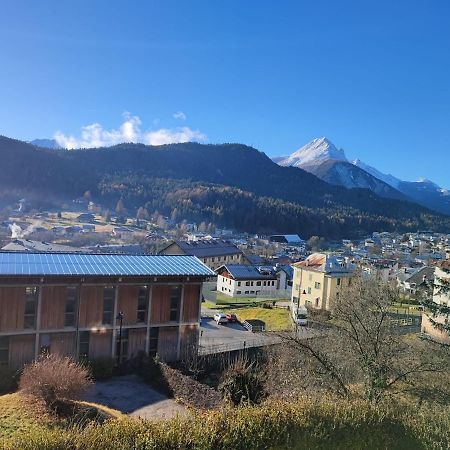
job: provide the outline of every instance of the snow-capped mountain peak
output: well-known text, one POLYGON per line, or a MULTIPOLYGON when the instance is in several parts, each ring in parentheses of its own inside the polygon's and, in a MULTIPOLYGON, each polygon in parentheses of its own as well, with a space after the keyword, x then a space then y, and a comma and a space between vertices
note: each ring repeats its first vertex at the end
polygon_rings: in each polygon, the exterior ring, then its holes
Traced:
POLYGON ((317 165, 329 160, 342 161, 348 162, 343 149, 339 149, 329 140, 325 137, 317 138, 307 144, 287 157, 277 163, 283 166, 291 166, 300 167, 308 165, 317 165))
POLYGON ((352 162, 352 164, 362 169, 373 176, 393 187, 397 190, 399 186, 402 181, 390 174, 385 174, 381 172, 373 167, 366 164, 359 159, 357 159, 352 162))
POLYGON ((421 177, 415 182, 418 183, 425 184, 433 187, 437 189, 441 189, 437 184, 430 180, 426 178, 421 177))

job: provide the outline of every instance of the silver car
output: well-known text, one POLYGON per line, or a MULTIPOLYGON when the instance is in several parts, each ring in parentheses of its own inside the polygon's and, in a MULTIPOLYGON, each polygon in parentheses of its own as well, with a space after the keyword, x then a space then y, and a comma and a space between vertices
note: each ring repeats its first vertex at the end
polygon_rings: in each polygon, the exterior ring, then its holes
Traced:
POLYGON ((215 315, 214 313, 214 319, 217 323, 218 324, 227 324, 228 322, 228 320, 225 314, 220 313, 216 313, 215 315))

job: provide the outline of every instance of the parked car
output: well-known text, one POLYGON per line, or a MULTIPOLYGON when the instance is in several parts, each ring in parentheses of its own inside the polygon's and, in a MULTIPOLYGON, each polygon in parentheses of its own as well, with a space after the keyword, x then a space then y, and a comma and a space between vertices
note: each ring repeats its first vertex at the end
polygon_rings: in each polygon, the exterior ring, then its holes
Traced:
POLYGON ((229 323, 230 322, 237 322, 237 318, 236 314, 232 313, 228 313, 227 312, 226 317, 229 323))
POLYGON ((217 323, 218 324, 224 324, 228 323, 228 320, 225 314, 217 313, 215 314, 214 315, 214 319, 217 323))

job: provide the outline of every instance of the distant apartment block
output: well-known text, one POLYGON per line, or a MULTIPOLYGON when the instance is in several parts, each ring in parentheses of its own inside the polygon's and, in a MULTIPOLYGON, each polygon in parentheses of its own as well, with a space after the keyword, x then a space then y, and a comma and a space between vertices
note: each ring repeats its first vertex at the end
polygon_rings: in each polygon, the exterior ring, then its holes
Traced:
POLYGON ((122 360, 130 359, 142 352, 152 355, 159 354, 163 360, 172 361, 181 358, 186 351, 195 347, 198 343, 202 281, 215 274, 196 258, 189 256, 144 256, 88 254, 21 253, 0 253, 0 364, 18 368, 43 353, 58 354, 79 359, 94 359, 100 357, 118 357, 122 360))

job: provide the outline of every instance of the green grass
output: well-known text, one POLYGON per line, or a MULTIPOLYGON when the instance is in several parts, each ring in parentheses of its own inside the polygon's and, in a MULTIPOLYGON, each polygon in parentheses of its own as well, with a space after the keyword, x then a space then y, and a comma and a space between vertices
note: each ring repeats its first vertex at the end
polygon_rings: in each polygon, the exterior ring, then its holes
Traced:
POLYGON ((217 309, 217 305, 214 303, 208 300, 204 300, 206 301, 202 302, 202 308, 211 309, 217 309))
POLYGON ((0 440, 27 432, 37 432, 41 429, 44 429, 52 424, 54 420, 49 414, 47 414, 44 408, 31 398, 30 398, 17 393, 0 396, 0 440))
POLYGON ((280 308, 269 309, 258 307, 253 307, 251 308, 241 308, 232 310, 238 317, 241 322, 250 319, 258 319, 264 321, 266 325, 266 331, 277 331, 292 330, 292 321, 288 310, 280 308))
MULTIPOLYGON (((46 410, 43 404, 31 397, 23 395, 19 393, 0 396, 0 445, 3 440, 19 437, 24 434, 40 434, 45 433, 48 429, 65 428, 70 421, 70 418, 60 418, 46 410)), ((76 403, 78 412, 77 420, 83 419, 86 408, 95 408, 101 416, 108 418, 121 419, 126 417, 120 412, 102 405, 94 403, 81 401, 76 403)))
POLYGON ((260 298, 248 297, 250 298, 244 297, 231 297, 221 293, 217 293, 216 302, 217 305, 222 305, 243 304, 266 303, 271 303, 275 300, 271 298, 260 298))

